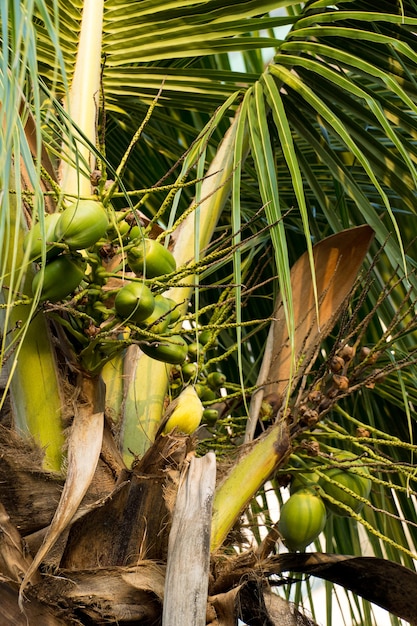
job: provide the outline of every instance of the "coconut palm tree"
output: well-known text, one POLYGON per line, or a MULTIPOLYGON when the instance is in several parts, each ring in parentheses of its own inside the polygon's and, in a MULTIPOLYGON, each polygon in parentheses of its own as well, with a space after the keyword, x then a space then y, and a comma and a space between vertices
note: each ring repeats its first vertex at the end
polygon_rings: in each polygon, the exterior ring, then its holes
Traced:
POLYGON ((375 624, 377 604, 390 612, 392 624, 414 620, 415 564, 414 443, 416 352, 415 212, 417 11, 413 2, 310 2, 80 0, 71 6, 60 0, 35 0, 14 4, 2 3, 1 124, 2 374, 0 594, 7 624, 233 624, 239 618, 251 624, 312 623, 320 618, 311 580, 325 579, 327 622, 331 624, 336 584, 345 590, 345 622, 375 624), (230 53, 236 53, 240 70, 232 69, 230 53))

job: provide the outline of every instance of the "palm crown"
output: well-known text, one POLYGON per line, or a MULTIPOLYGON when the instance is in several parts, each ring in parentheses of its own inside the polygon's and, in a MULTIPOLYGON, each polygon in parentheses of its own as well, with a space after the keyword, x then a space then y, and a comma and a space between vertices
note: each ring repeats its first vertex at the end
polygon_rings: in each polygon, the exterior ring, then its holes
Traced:
MULTIPOLYGON (((105 500, 124 471, 132 471, 131 484, 156 464, 157 452, 182 468, 184 438, 178 437, 181 463, 156 435, 167 401, 193 383, 206 409, 197 449, 200 454, 213 450, 228 469, 215 490, 210 525, 212 554, 245 545, 241 534, 229 534, 245 509, 262 567, 254 559, 217 570, 211 592, 220 594, 236 586, 243 573, 311 572, 341 584, 404 619, 412 619, 394 590, 383 599, 380 591, 386 557, 402 584, 415 588, 413 569, 415 512, 411 502, 415 392, 415 313, 414 234, 416 174, 416 10, 413 2, 331 2, 151 1, 111 0, 69 3, 38 0, 31 6, 1 7, 1 22, 9 26, 2 42, 2 212, 3 360, 7 373, 2 404, 10 399, 14 426, 46 447, 45 466, 58 474, 63 469, 64 418, 74 420, 68 443, 66 482, 60 504, 32 563, 25 563, 22 593, 30 581, 36 589, 49 553, 71 521, 72 532, 57 566, 74 576, 93 565, 80 559, 74 536, 88 543, 74 520, 83 497, 91 495, 99 454, 115 475, 99 496, 105 500), (330 554, 282 554, 275 547, 279 532, 268 495, 271 489, 280 503, 291 477, 316 470, 324 503, 338 507, 325 483, 329 464, 340 470, 342 449, 354 453, 353 474, 363 462, 373 481, 370 495, 356 495, 364 510, 348 505, 344 516, 331 515, 318 546, 330 554), (89 268, 71 292, 56 300, 41 295, 50 267, 46 215, 90 197, 99 198, 108 219, 95 244, 71 248, 64 234, 56 242, 58 259, 66 255, 89 268), (126 280, 144 284, 156 296, 170 299, 170 307, 148 323, 114 312, 114 295, 126 280), (135 277, 125 257, 146 236, 170 249, 169 270, 151 278, 144 267, 135 277), (21 244, 27 229, 38 222, 41 244, 36 266, 21 244), (188 345, 187 370, 166 354, 188 345), (374 561, 363 565, 360 541, 364 529, 374 561), (231 70, 230 52, 240 53, 242 71, 231 70), (365 586, 348 582, 365 567, 365 586), (262 48, 274 48, 274 58, 265 65, 262 48), (31 291, 33 271, 39 272, 35 290, 31 291), (287 27, 285 38, 278 39, 279 26, 287 27), (268 527, 267 539, 261 539, 262 526, 268 527)), ((121 545, 113 552, 100 534, 106 566, 132 565, 121 545)), ((144 533, 138 513, 130 527, 131 543, 144 533)), ((361 616, 372 624, 372 608, 360 603, 361 616)), ((166 558, 166 544, 149 559, 166 558)), ((253 607, 250 601, 240 616, 248 619, 253 607)), ((110 511, 94 506, 93 518, 110 511)), ((11 512, 4 503, 13 523, 20 505, 11 512)), ((37 600, 50 608, 41 592, 37 600)))

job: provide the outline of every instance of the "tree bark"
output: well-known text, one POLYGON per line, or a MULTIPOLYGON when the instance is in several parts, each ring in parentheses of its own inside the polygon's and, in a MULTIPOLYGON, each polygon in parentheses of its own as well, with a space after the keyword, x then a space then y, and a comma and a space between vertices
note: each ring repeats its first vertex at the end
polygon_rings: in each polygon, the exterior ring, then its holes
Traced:
POLYGON ((189 466, 182 478, 178 492, 169 539, 162 626, 182 626, 187 623, 196 626, 205 626, 206 620, 210 551, 210 531, 213 497, 215 485, 216 464, 214 453, 209 453, 201 458, 192 458, 189 466))

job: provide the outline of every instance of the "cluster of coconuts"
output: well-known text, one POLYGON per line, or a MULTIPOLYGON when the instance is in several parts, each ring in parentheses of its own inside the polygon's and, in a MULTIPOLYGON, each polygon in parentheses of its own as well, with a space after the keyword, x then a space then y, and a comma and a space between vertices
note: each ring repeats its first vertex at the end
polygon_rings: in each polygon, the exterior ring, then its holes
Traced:
MULTIPOLYGON (((46 261, 44 267, 35 274, 32 284, 32 292, 36 293, 42 280, 40 301, 59 302, 77 289, 85 277, 86 267, 86 259, 78 252, 94 245, 99 238, 105 233, 108 226, 108 219, 106 211, 100 203, 88 200, 74 203, 61 213, 48 214, 44 218, 44 224, 46 243, 46 261)), ((42 255, 41 225, 37 222, 27 234, 24 240, 24 249, 29 251, 29 256, 32 261, 39 261, 42 255)))
MULTIPOLYGON (((141 343, 141 349, 152 358, 171 364, 182 364, 188 355, 187 343, 182 336, 175 334, 173 330, 180 316, 176 303, 153 289, 149 279, 163 280, 165 276, 176 271, 176 263, 172 253, 156 240, 143 237, 141 229, 124 219, 126 212, 118 216, 115 212, 109 220, 111 213, 98 201, 93 199, 77 200, 61 212, 45 215, 44 220, 46 254, 42 257, 41 223, 36 223, 27 234, 24 241, 24 249, 28 251, 30 260, 39 264, 32 283, 32 290, 34 295, 40 290, 40 302, 60 302, 86 288, 86 303, 81 298, 76 307, 95 321, 97 334, 104 322, 112 317, 117 321, 121 321, 130 328, 143 328, 161 341, 155 339, 141 343), (101 261, 110 249, 116 250, 120 243, 122 252, 119 267, 114 271, 121 276, 116 282, 113 273, 112 284, 101 261)), ((88 330, 88 336, 93 336, 93 330, 88 330)))
POLYGON ((219 409, 215 406, 222 401, 221 390, 226 385, 227 379, 224 373, 217 368, 207 372, 206 367, 198 364, 205 361, 207 355, 218 348, 218 341, 216 336, 208 329, 200 331, 194 339, 188 342, 187 351, 187 356, 185 362, 175 368, 172 373, 173 377, 173 381, 171 385, 171 389, 175 395, 176 389, 181 390, 184 383, 192 383, 196 392, 202 403, 205 407, 203 415, 203 421, 206 426, 214 427, 220 414, 219 409))
POLYGON ((290 487, 291 495, 281 508, 280 517, 278 524, 279 531, 287 548, 291 551, 304 551, 306 547, 316 539, 324 529, 329 514, 340 516, 350 516, 352 511, 359 514, 364 505, 364 500, 368 499, 372 484, 368 467, 357 456, 349 452, 345 451, 337 454, 332 465, 322 473, 324 477, 313 470, 294 476, 290 487))

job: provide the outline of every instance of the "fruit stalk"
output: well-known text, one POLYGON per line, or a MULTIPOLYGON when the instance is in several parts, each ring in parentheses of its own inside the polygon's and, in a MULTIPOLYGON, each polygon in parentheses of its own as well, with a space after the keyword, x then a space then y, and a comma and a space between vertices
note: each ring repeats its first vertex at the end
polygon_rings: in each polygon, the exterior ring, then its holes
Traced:
MULTIPOLYGON (((123 409, 123 427, 121 435, 124 459, 128 465, 134 458, 132 453, 142 455, 150 445, 158 428, 158 423, 161 418, 163 404, 168 384, 170 370, 169 365, 145 357, 136 351, 130 351, 128 368, 130 377, 126 379, 125 399, 123 409)), ((198 208, 198 219, 192 211, 173 233, 172 240, 174 244, 173 254, 178 268, 195 259, 195 249, 203 250, 210 240, 216 224, 231 190, 235 141, 239 116, 238 112, 223 140, 208 170, 207 175, 202 184, 200 196, 204 199, 198 208), (199 229, 194 225, 197 218, 199 229), (196 232, 200 233, 197 241, 196 232)), ((182 287, 172 288, 164 295, 171 298, 177 304, 181 303, 178 311, 185 312, 195 280, 194 275, 190 274, 182 283, 182 287)))
POLYGON ((274 470, 284 463, 291 453, 291 444, 285 422, 280 421, 264 435, 260 437, 244 456, 232 468, 221 484, 217 487, 214 500, 211 539, 211 552, 217 550, 223 542, 238 517, 251 499, 270 476, 274 470))

